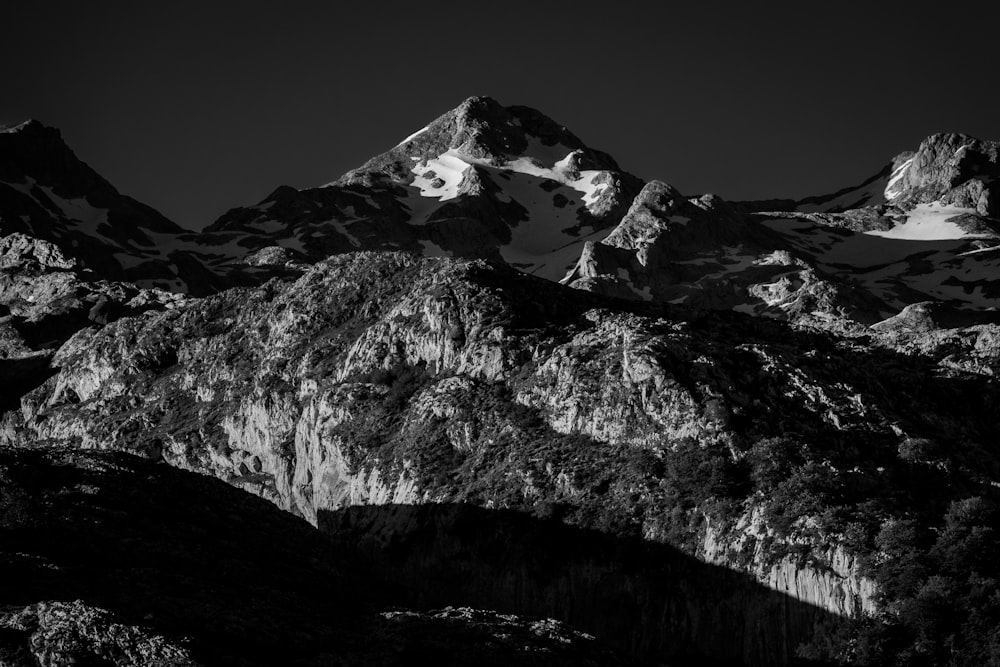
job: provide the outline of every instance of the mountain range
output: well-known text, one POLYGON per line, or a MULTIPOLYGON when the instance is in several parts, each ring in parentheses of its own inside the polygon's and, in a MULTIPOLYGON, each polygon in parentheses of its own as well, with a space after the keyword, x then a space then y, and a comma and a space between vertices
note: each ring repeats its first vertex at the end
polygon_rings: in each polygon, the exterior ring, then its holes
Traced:
POLYGON ((989 664, 1000 659, 1000 421, 996 417, 1000 363, 1000 143, 957 134, 933 134, 854 186, 798 200, 727 201, 713 194, 685 195, 664 181, 645 181, 536 110, 474 96, 363 165, 318 188, 278 187, 255 206, 235 208, 201 231, 189 231, 122 193, 75 156, 56 130, 34 121, 0 130, 0 365, 7 381, 0 395, 0 573, 16 584, 0 594, 0 664, 397 664, 423 659, 442 664, 989 664), (248 609, 243 584, 263 592, 248 609))

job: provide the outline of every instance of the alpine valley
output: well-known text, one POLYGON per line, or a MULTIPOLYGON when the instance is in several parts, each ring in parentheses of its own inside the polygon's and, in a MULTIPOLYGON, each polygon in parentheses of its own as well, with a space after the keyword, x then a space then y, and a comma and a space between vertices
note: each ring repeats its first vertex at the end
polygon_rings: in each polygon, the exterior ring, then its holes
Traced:
POLYGON ((117 189, 76 157, 57 131, 32 120, 0 133, 0 665, 1000 665, 1000 143, 958 134, 934 134, 852 186, 800 200, 730 201, 639 178, 538 111, 475 96, 331 184, 303 190, 281 185, 256 206, 234 208, 199 233, 186 230, 117 189))

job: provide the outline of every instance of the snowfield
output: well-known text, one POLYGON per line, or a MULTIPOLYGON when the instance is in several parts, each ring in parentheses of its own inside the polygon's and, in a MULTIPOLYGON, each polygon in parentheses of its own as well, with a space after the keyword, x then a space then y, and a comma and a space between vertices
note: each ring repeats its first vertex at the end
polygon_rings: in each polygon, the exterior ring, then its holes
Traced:
POLYGON ((936 203, 919 204, 909 213, 905 222, 885 231, 875 231, 865 232, 869 235, 905 240, 933 241, 938 240, 951 240, 981 236, 968 234, 957 223, 949 221, 960 215, 977 213, 975 209, 947 206, 936 203))

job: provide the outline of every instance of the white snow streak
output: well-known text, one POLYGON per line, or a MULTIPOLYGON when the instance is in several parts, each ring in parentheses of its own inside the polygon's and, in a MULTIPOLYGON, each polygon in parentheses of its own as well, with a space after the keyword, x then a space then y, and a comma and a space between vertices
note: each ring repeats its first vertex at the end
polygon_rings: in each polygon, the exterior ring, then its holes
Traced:
POLYGON ((421 134, 429 129, 429 126, 426 126, 421 129, 415 132, 408 136, 396 145, 396 147, 400 146, 409 142, 421 134))
POLYGON ((895 188, 905 174, 907 169, 913 161, 912 156, 893 171, 887 184, 884 191, 884 196, 887 201, 891 201, 895 197, 902 191, 895 188))

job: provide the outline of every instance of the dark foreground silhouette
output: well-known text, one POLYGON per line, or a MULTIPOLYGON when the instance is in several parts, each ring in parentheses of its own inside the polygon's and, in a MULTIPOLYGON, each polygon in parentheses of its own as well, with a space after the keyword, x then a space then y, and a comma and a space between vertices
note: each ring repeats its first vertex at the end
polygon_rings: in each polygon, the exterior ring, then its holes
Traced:
POLYGON ((772 665, 796 663, 795 649, 817 632, 830 632, 841 620, 826 611, 762 586, 749 576, 699 561, 670 546, 616 537, 510 511, 495 511, 464 504, 356 506, 319 515, 319 528, 339 541, 359 547, 371 560, 372 567, 399 603, 420 608, 452 604, 481 606, 504 612, 553 617, 567 622, 639 658, 676 665, 772 665))

